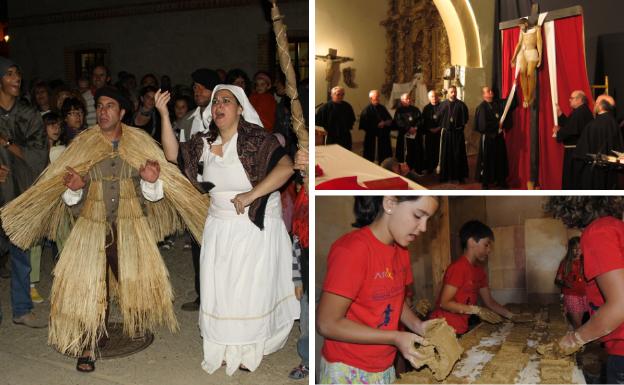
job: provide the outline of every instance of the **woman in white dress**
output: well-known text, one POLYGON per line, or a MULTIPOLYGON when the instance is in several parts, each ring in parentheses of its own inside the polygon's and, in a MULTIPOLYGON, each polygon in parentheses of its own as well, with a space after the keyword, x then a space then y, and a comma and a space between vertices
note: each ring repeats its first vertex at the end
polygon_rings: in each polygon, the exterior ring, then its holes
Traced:
MULTIPOLYGON (((284 346, 294 321, 299 315, 299 305, 295 297, 292 275, 292 260, 290 239, 282 219, 279 189, 293 174, 293 164, 275 137, 261 127, 260 119, 241 88, 233 85, 219 85, 214 88, 211 102, 204 113, 207 132, 197 134, 180 149, 183 155, 185 172, 190 179, 213 184, 210 194, 211 202, 203 234, 200 264, 201 305, 199 319, 204 351, 203 369, 211 374, 225 364, 227 374, 232 375, 238 368, 253 371, 258 367, 264 355, 272 353, 284 346), (203 172, 198 176, 199 163, 203 163, 203 172)), ((156 96, 156 104, 163 119, 162 139, 165 152, 172 161, 177 160, 178 145, 166 114, 169 94, 159 92, 156 96)))

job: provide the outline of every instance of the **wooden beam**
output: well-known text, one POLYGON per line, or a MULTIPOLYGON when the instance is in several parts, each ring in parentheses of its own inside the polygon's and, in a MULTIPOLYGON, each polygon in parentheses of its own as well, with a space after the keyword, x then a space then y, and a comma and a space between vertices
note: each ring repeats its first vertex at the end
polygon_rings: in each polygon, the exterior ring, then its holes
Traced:
POLYGON ((432 256, 432 276, 433 296, 434 300, 438 297, 443 285, 443 280, 445 272, 451 262, 450 237, 450 222, 448 197, 440 197, 439 220, 439 225, 434 244, 437 245, 432 256))
MULTIPOLYGON (((549 11, 544 21, 545 22, 563 18, 575 16, 583 14, 582 6, 574 6, 557 10, 549 11)), ((505 21, 499 23, 499 30, 509 29, 518 26, 522 18, 505 21)))

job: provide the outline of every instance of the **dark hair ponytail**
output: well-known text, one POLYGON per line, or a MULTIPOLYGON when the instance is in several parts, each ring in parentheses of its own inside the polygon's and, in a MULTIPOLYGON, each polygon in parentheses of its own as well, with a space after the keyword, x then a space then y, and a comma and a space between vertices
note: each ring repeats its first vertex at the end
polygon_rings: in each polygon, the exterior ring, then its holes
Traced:
MULTIPOLYGON (((354 227, 359 228, 370 225, 380 215, 383 210, 383 196, 355 196, 354 208, 355 222, 351 225, 354 227)), ((401 202, 422 199, 422 196, 396 196, 394 197, 399 203, 401 202)), ((435 195, 430 198, 439 199, 435 195)))
POLYGON ((383 207, 383 196, 356 196, 354 206, 355 223, 352 224, 352 227, 361 228, 371 224, 379 215, 383 207))

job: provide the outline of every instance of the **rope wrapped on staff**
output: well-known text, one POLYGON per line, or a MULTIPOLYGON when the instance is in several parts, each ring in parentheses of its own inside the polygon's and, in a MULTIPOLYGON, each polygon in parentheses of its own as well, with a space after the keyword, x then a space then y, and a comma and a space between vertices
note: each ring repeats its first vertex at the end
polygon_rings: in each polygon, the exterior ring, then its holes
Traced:
MULTIPOLYGON (((271 0, 272 4, 271 12, 271 16, 278 49, 280 67, 286 78, 286 92, 291 100, 291 117, 294 131, 298 139, 300 150, 308 151, 309 144, 308 131, 305 124, 302 108, 297 89, 295 73, 291 60, 288 47, 288 42, 285 24, 282 21, 283 17, 280 13, 275 0, 271 0)), ((306 167, 304 183, 306 190, 309 182, 308 171, 306 167)))

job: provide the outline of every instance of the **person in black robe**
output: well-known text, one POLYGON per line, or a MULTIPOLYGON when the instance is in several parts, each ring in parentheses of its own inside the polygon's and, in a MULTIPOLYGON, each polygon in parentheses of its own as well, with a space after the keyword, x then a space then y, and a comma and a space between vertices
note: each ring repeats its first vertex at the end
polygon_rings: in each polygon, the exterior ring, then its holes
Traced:
POLYGON ((618 189, 618 171, 614 169, 602 166, 596 166, 587 161, 587 154, 596 154, 613 155, 612 151, 624 152, 624 139, 614 116, 614 100, 609 96, 600 96, 596 102, 595 110, 596 114, 596 118, 585 127, 578 141, 575 153, 575 157, 582 162, 579 175, 577 189, 593 189, 597 190, 612 189, 618 189))
POLYGON ((433 90, 428 92, 428 96, 430 103, 426 105, 423 109, 422 117, 423 125, 422 135, 424 135, 424 145, 425 149, 424 154, 425 171, 430 174, 435 172, 439 162, 440 138, 441 127, 440 126, 440 108, 441 106, 437 92, 433 90))
POLYGON ((583 161, 579 160, 575 160, 574 155, 577 143, 584 129, 589 123, 593 121, 593 115, 587 104, 587 98, 583 91, 577 90, 571 93, 571 96, 569 100, 572 111, 569 117, 563 114, 557 105, 559 125, 554 127, 553 131, 556 136, 556 141, 564 144, 564 152, 561 189, 566 190, 574 189, 579 184, 576 180, 583 165, 583 161))
POLYGON ((343 100, 345 93, 343 87, 334 87, 331 91, 331 101, 329 101, 319 108, 315 116, 315 124, 325 129, 327 133, 326 144, 338 144, 351 151, 352 145, 351 130, 356 119, 353 109, 349 103, 343 100))
POLYGON ((507 188, 508 166, 508 160, 505 140, 503 130, 503 125, 500 121, 505 107, 505 100, 494 99, 494 94, 490 87, 482 87, 482 94, 483 101, 476 109, 474 130, 481 134, 476 169, 476 180, 481 183, 483 189, 487 189, 492 185, 496 185, 500 188, 507 188))
POLYGON ((422 174, 424 167, 424 152, 423 141, 424 139, 422 126, 421 113, 419 109, 411 104, 411 98, 409 93, 403 93, 400 99, 400 106, 396 109, 394 117, 394 127, 398 128, 398 133, 395 152, 395 158, 401 163, 405 163, 417 174, 422 174))
POLYGON ((386 108, 380 102, 380 92, 372 89, 369 93, 370 104, 362 110, 360 117, 359 128, 365 131, 364 146, 364 158, 372 162, 375 162, 375 149, 377 146, 377 159, 380 163, 385 159, 392 156, 392 150, 390 138, 390 134, 392 123, 392 118, 386 108))
POLYGON ((451 86, 448 90, 449 97, 446 101, 442 102, 440 107, 441 113, 440 120, 440 124, 442 128, 441 138, 440 171, 440 182, 444 183, 450 180, 456 180, 460 183, 464 183, 465 179, 468 175, 468 164, 465 143, 464 128, 469 118, 468 108, 464 102, 456 98, 457 91, 455 86, 451 86))

